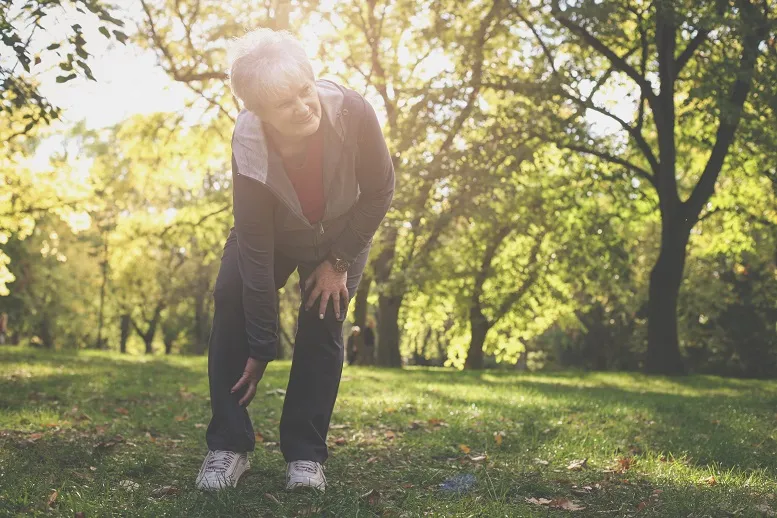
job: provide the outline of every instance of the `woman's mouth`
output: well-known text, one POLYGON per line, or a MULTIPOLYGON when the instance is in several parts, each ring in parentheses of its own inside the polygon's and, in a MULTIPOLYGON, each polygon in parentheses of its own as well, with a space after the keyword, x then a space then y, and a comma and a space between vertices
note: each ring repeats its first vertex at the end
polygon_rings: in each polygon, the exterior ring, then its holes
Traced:
POLYGON ((297 122, 297 124, 304 124, 309 122, 312 120, 314 113, 311 111, 308 116, 304 119, 297 122))

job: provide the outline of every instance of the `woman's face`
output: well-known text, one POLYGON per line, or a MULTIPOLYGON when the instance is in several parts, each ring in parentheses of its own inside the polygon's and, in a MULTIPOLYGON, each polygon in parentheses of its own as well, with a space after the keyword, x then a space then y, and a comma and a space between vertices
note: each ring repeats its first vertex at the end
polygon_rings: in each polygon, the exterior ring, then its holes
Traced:
POLYGON ((321 120, 321 108, 315 82, 311 79, 286 92, 282 96, 270 98, 261 102, 260 107, 260 117, 264 122, 269 124, 284 137, 291 138, 302 138, 311 135, 317 131, 321 120))

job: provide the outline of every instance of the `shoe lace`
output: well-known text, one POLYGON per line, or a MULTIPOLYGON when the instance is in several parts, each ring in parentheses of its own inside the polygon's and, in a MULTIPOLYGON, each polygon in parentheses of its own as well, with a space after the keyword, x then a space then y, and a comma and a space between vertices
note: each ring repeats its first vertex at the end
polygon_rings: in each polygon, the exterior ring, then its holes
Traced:
POLYGON ((214 451, 206 464, 206 471, 221 473, 225 473, 232 461, 235 457, 237 453, 223 450, 217 450, 219 451, 214 451))
POLYGON ((297 470, 301 470, 313 474, 317 474, 319 469, 318 467, 318 463, 311 461, 299 460, 301 461, 295 461, 294 468, 297 470))

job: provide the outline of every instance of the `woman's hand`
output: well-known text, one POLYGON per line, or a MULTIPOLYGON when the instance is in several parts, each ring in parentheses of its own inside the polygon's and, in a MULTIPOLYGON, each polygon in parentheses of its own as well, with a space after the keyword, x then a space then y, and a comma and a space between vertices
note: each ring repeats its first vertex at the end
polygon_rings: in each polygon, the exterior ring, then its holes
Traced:
POLYGON ((246 408, 250 404, 256 393, 258 383, 262 378, 268 362, 259 361, 249 356, 243 374, 236 384, 231 388, 230 393, 234 393, 242 387, 247 385, 248 389, 239 402, 241 406, 245 403, 246 408))
POLYGON ((316 283, 305 304, 305 309, 309 310, 319 295, 321 295, 321 301, 319 307, 319 318, 323 319, 330 296, 332 299, 335 315, 338 320, 341 318, 340 313, 340 303, 341 299, 347 301, 349 294, 346 286, 347 276, 347 272, 340 273, 335 271, 330 261, 325 260, 316 268, 306 280, 304 286, 306 293, 314 283, 316 283))

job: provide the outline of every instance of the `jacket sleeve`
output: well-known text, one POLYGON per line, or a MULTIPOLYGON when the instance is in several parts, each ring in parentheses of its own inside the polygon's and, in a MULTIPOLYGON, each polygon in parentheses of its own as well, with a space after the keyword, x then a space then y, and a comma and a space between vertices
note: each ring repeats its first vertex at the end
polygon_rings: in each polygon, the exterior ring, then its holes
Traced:
POLYGON ((232 159, 233 193, 233 210, 238 248, 238 265, 243 286, 242 295, 249 356, 261 361, 271 361, 276 358, 278 338, 277 331, 277 320, 276 291, 274 277, 274 197, 264 185, 240 174, 233 154, 232 159))
POLYGON ((336 256, 352 262, 371 240, 389 209, 394 194, 395 178, 393 163, 376 114, 370 103, 363 99, 365 106, 357 143, 356 174, 360 190, 360 196, 352 213, 347 227, 334 243, 331 250, 336 256))

